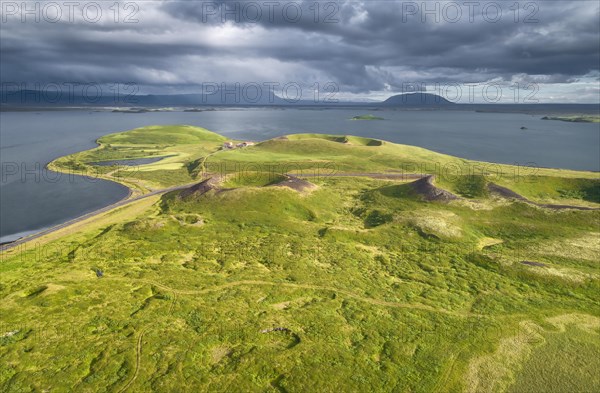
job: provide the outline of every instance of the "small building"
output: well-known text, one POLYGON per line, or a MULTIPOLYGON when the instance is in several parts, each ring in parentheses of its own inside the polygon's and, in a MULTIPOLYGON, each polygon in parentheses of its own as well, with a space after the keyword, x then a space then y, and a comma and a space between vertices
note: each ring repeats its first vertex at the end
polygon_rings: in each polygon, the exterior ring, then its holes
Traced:
POLYGON ((227 142, 223 143, 223 149, 232 149, 234 146, 232 142, 227 142))

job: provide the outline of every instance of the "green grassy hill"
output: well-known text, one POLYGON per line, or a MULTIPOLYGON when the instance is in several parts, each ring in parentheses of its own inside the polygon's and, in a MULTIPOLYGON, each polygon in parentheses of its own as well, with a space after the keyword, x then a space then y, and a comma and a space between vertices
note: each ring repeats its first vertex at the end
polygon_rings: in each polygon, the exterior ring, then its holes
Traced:
POLYGON ((85 165, 110 144, 123 156, 153 146, 157 155, 175 154, 180 167, 142 170, 156 185, 184 170, 189 182, 209 175, 222 181, 194 192, 170 191, 153 204, 125 206, 78 231, 2 254, 0 273, 1 358, 0 391, 117 391, 364 392, 510 392, 599 390, 595 367, 600 354, 599 276, 598 267, 600 210, 551 209, 490 195, 487 185, 493 181, 541 202, 561 201, 596 207, 597 173, 553 170, 523 173, 523 168, 468 161, 418 148, 351 136, 293 135, 234 150, 218 150, 224 140, 212 133, 177 127, 173 129, 149 128, 148 141, 143 131, 100 138, 101 147, 63 159, 65 165, 85 165), (447 202, 426 201, 408 177, 372 178, 372 174, 436 174, 434 184, 456 194, 460 198, 447 202), (301 192, 285 186, 287 172, 301 175, 315 187, 301 192), (482 172, 457 173, 458 168, 474 168, 482 172))
POLYGON ((361 115, 355 116, 350 120, 385 120, 384 118, 368 114, 369 115, 361 115))

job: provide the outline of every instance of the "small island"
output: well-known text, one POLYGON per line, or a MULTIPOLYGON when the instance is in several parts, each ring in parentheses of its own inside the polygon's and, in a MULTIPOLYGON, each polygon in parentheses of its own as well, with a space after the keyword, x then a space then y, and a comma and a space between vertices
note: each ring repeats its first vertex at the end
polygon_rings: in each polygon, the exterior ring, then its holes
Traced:
POLYGON ((555 120, 568 122, 589 123, 600 123, 600 116, 594 115, 583 115, 579 116, 545 116, 540 119, 545 120, 555 120))
POLYGON ((375 116, 368 114, 370 115, 365 115, 355 116, 350 120, 385 120, 384 118, 375 116))

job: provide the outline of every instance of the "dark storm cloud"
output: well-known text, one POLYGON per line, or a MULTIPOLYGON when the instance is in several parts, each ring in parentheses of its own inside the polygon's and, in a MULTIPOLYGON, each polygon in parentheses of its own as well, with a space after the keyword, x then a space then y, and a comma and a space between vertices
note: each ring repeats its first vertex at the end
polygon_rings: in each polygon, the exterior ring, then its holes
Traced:
POLYGON ((180 89, 209 82, 277 81, 283 83, 294 81, 308 85, 314 82, 334 81, 342 92, 399 91, 407 82, 456 83, 515 80, 539 83, 574 83, 587 74, 597 78, 600 60, 599 5, 591 1, 560 2, 556 1, 516 2, 519 8, 518 21, 511 2, 474 2, 471 9, 462 2, 341 1, 316 3, 312 0, 288 2, 190 2, 178 1, 138 3, 137 23, 124 23, 113 18, 94 23, 84 20, 54 23, 23 23, 14 17, 2 21, 0 43, 2 81, 91 81, 100 83, 131 82, 146 86, 180 89), (496 4, 500 6, 502 16, 497 20, 496 4), (463 14, 458 17, 452 12, 456 8, 463 14), (257 19, 255 9, 260 9, 262 16, 257 19))

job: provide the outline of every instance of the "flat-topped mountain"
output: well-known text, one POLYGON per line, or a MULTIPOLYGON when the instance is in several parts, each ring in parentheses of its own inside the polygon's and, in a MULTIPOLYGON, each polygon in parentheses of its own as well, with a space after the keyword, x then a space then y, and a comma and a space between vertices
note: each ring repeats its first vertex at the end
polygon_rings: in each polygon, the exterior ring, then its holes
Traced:
POLYGON ((390 97, 380 105, 387 106, 410 106, 414 107, 431 106, 441 106, 454 105, 454 103, 438 95, 427 93, 408 93, 404 94, 401 94, 390 97))

